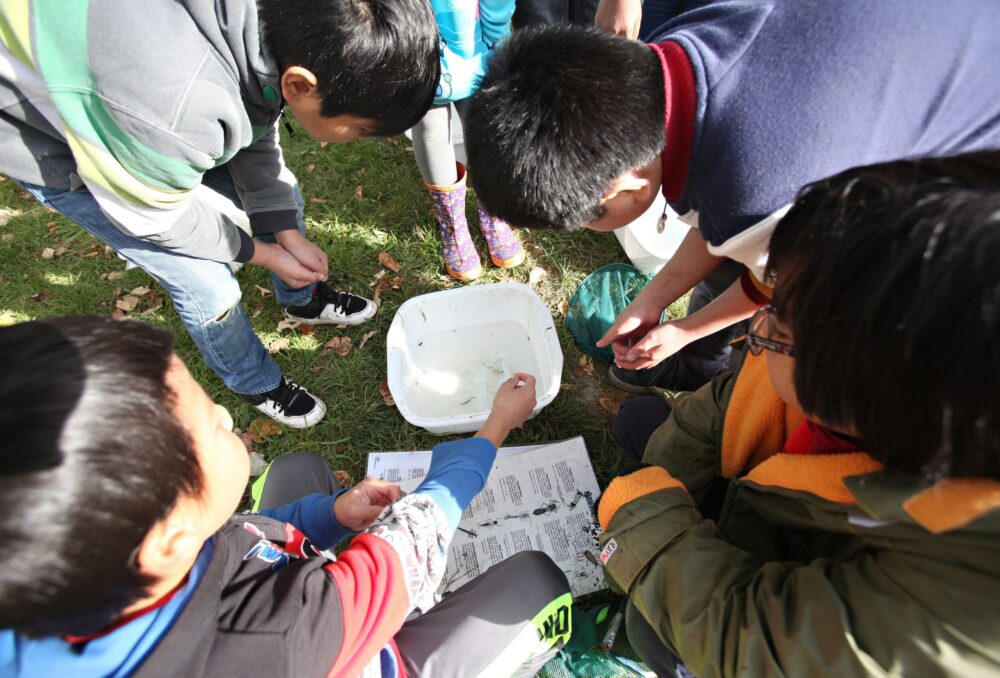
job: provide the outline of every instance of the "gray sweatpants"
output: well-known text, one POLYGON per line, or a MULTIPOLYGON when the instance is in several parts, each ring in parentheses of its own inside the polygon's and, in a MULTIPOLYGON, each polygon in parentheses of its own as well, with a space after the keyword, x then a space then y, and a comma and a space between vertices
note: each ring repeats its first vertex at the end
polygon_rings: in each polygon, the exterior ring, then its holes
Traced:
MULTIPOLYGON (((452 133, 452 109, 449 105, 431 106, 419 123, 413 127, 412 138, 415 157, 424 182, 431 185, 446 186, 454 184, 458 179, 452 133)), ((454 101, 454 108, 460 119, 464 118, 468 100, 454 101)))
MULTIPOLYGON (((557 652, 570 630, 571 597, 567 578, 546 554, 527 550, 501 562, 447 596, 428 612, 404 623, 394 638, 411 676, 441 678, 492 675, 532 676, 557 652)), ((280 457, 269 465, 257 508, 275 508, 314 493, 331 494, 340 488, 324 459, 314 454, 301 452, 280 457)))

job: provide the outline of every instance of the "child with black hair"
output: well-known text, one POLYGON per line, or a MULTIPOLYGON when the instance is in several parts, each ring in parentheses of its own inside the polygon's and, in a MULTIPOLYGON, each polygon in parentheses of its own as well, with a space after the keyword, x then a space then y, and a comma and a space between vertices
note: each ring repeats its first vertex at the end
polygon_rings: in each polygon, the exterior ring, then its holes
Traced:
POLYGON ((730 332, 719 332, 753 313, 760 294, 770 232, 801 186, 851 167, 901 158, 941 155, 1000 147, 1000 83, 995 37, 1000 27, 1000 4, 988 0, 948 3, 926 0, 832 3, 825 0, 728 0, 698 3, 661 27, 646 45, 591 29, 565 28, 518 32, 496 50, 465 117, 468 167, 485 208, 516 226, 611 230, 630 223, 652 203, 658 191, 692 229, 658 275, 619 316, 598 345, 612 345, 616 360, 610 376, 618 386, 638 393, 655 386, 688 391, 728 368, 730 332), (661 323, 663 309, 698 284, 685 319, 661 323))
POLYGON ((496 565, 434 606, 450 542, 463 511, 485 483, 497 451, 511 428, 522 424, 534 407, 534 379, 520 373, 499 387, 489 418, 475 437, 436 445, 426 478, 406 497, 395 484, 368 478, 350 490, 341 489, 322 458, 303 453, 277 458, 253 490, 261 511, 234 515, 248 480, 248 457, 226 410, 212 401, 173 352, 170 334, 136 322, 82 317, 48 319, 0 329, 0 412, 6 426, 0 456, 0 674, 7 676, 241 675, 306 676, 508 675, 536 670, 570 634, 549 618, 566 618, 571 598, 566 577, 545 554, 527 551, 496 565), (356 533, 349 546, 335 558, 319 552, 356 533), (415 607, 427 612, 404 623, 415 607))
POLYGON ((374 316, 373 302, 327 285, 328 255, 305 237, 302 193, 282 157, 276 125, 286 106, 309 136, 338 144, 367 136, 398 134, 418 121, 430 104, 438 78, 437 31, 426 0, 220 0, 216 2, 95 0, 71 3, 17 0, 0 7, 0 88, 4 114, 0 120, 0 172, 18 181, 37 200, 71 219, 163 285, 203 358, 229 388, 265 414, 288 427, 303 428, 317 424, 327 411, 323 401, 283 375, 253 330, 241 304, 234 263, 258 264, 271 271, 277 300, 288 318, 303 324, 359 324, 374 316), (220 193, 248 216, 252 236, 241 229, 207 195, 206 187, 220 193))
POLYGON ((661 675, 673 675, 673 656, 702 678, 723 675, 990 675, 1000 671, 1000 353, 1000 151, 948 158, 896 162, 850 170, 807 188, 773 232, 767 278, 776 281, 773 303, 751 319, 746 360, 738 373, 721 376, 669 407, 651 395, 626 402, 615 423, 615 434, 628 456, 644 458, 611 482, 598 507, 607 580, 630 598, 625 621, 630 644, 661 675))

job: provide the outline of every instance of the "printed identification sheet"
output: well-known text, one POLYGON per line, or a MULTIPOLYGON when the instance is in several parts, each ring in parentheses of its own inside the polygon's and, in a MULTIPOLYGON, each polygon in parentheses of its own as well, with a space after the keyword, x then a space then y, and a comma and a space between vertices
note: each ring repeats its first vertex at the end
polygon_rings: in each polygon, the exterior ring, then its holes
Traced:
MULTIPOLYGON (((447 570, 440 593, 453 591, 491 566, 523 550, 539 550, 548 554, 566 574, 575 597, 606 588, 599 562, 598 536, 600 532, 595 513, 595 506, 600 493, 583 439, 577 437, 549 445, 500 448, 485 489, 478 494, 464 514, 450 549, 447 570)), ((412 452, 374 452, 369 454, 367 475, 398 483, 408 493, 418 486, 430 465, 431 451, 412 452)))

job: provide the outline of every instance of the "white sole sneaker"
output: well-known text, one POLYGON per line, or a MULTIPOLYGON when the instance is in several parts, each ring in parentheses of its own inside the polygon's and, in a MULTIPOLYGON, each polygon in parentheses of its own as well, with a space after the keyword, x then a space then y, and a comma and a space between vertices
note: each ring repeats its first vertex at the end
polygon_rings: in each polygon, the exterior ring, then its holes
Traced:
POLYGON ((281 425, 296 429, 305 429, 314 426, 322 420, 326 413, 326 407, 324 402, 313 396, 316 402, 316 406, 309 412, 303 415, 298 415, 290 416, 283 413, 271 403, 267 401, 259 405, 252 405, 258 410, 281 425))
POLYGON ((316 318, 305 318, 296 316, 284 310, 284 319, 303 325, 342 325, 353 326, 361 324, 372 318, 376 314, 377 308, 371 300, 364 300, 368 303, 363 310, 349 316, 345 316, 335 311, 331 305, 327 305, 316 318))

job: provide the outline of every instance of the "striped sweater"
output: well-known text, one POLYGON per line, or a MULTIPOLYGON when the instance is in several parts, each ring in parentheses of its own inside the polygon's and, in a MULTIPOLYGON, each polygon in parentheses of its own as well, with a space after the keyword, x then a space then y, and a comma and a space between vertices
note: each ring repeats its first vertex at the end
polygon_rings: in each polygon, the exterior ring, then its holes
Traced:
POLYGON ((281 108, 279 68, 261 42, 255 0, 144 0, 140 3, 123 0, 0 0, 0 172, 17 180, 57 188, 90 190, 107 216, 125 232, 181 254, 224 262, 249 260, 253 252, 253 240, 224 215, 205 203, 199 190, 203 173, 222 164, 229 166, 255 235, 295 227, 295 178, 284 165, 276 127, 281 108))

